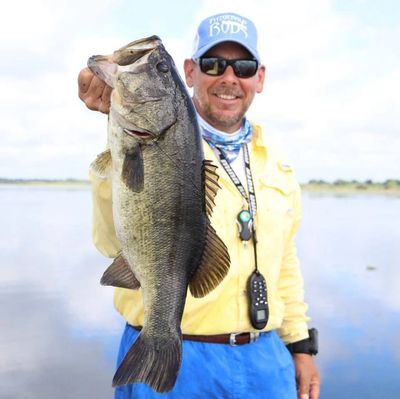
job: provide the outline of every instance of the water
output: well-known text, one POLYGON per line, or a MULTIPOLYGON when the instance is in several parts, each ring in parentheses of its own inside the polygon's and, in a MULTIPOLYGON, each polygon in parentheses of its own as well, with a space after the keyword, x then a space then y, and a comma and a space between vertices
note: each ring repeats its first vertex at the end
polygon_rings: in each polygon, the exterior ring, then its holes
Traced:
POLYGON ((113 309, 112 302, 112 289, 100 286, 98 281, 104 269, 108 264, 108 260, 97 253, 90 241, 91 202, 89 189, 72 190, 45 188, 33 188, 18 187, 0 189, 0 249, 2 256, 0 282, 0 399, 34 399, 111 398, 113 394, 110 384, 114 371, 114 360, 122 323, 113 309))
POLYGON ((399 338, 400 324, 400 226, 399 222, 400 208, 400 197, 373 195, 340 196, 309 194, 304 196, 304 220, 298 238, 298 246, 306 284, 306 297, 311 309, 312 321, 320 330, 321 353, 317 358, 323 380, 323 398, 376 399, 400 399, 400 342, 399 338))
MULTIPOLYGON (((0 187, 0 248, 2 255, 0 282, 0 399, 68 399, 85 398, 108 399, 114 395, 110 385, 114 370, 115 359, 123 323, 112 307, 112 288, 99 286, 98 280, 109 261, 98 253, 92 245, 90 228, 91 202, 89 189, 0 187)), ((400 347, 398 335, 400 328, 400 297, 399 293, 400 269, 400 224, 397 219, 400 212, 400 197, 372 195, 343 196, 303 194, 304 219, 298 237, 298 248, 306 284, 306 299, 310 306, 311 325, 318 327, 320 334, 320 354, 317 358, 323 381, 322 399, 366 399, 371 398, 400 399, 400 347)))

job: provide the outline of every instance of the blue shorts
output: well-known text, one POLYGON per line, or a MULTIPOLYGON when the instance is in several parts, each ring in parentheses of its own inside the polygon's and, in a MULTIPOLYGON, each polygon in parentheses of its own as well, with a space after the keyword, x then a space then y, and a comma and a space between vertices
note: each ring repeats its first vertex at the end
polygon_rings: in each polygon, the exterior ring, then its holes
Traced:
MULTIPOLYGON (((146 385, 141 383, 117 387, 115 391, 115 399, 143 399, 147 398, 182 399, 253 399, 297 399, 294 365, 292 357, 275 331, 267 333, 263 333, 256 342, 237 346, 225 344, 204 343, 184 340, 182 363, 175 386, 171 391, 161 394, 154 391, 146 385)), ((139 333, 131 326, 127 324, 122 338, 118 358, 118 366, 122 361, 125 354, 129 349, 139 333)))

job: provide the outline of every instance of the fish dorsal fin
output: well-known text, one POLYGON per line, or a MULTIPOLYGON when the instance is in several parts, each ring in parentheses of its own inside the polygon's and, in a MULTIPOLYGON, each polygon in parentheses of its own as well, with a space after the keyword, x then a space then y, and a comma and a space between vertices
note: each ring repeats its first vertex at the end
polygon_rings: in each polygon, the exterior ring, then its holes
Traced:
POLYGON ((211 225, 208 221, 205 244, 201 260, 189 283, 190 290, 193 296, 198 298, 203 297, 219 285, 229 271, 230 263, 230 258, 227 248, 221 239, 220 239, 211 225))
POLYGON ((91 163, 90 168, 94 175, 102 179, 106 179, 110 173, 112 164, 111 151, 108 149, 97 156, 95 160, 91 163))
POLYGON ((219 176, 216 172, 217 167, 209 160, 204 160, 202 168, 203 176, 205 207, 205 211, 208 216, 211 216, 215 204, 214 200, 218 190, 220 187, 218 183, 219 176))
POLYGON ((100 281, 102 285, 118 287, 132 289, 137 289, 140 287, 140 283, 132 271, 128 263, 122 254, 119 254, 114 260, 104 273, 100 281))
POLYGON ((137 144, 130 152, 125 154, 122 171, 122 178, 126 185, 134 192, 141 192, 144 187, 144 168, 142 152, 140 144, 137 144))

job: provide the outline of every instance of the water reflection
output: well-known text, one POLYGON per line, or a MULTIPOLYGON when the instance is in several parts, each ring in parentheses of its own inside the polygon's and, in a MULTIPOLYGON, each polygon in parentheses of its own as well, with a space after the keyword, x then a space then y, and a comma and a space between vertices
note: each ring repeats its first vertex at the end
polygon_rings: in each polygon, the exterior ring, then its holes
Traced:
POLYGON ((112 291, 98 285, 98 281, 105 265, 105 259, 96 253, 90 241, 90 194, 88 190, 72 190, 28 188, 17 187, 13 189, 0 189, 1 224, 0 229, 0 248, 2 255, 2 263, 0 279, 0 329, 1 333, 0 382, 0 398, 28 398, 112 398, 111 380, 114 370, 114 360, 120 334, 121 322, 112 307, 112 291))
POLYGON ((304 222, 298 238, 298 245, 306 283, 306 294, 314 324, 320 328, 321 352, 318 359, 324 381, 322 398, 377 398, 394 399, 400 397, 400 347, 398 336, 400 325, 400 298, 399 294, 400 268, 400 226, 396 221, 400 211, 400 197, 362 195, 335 197, 334 196, 304 195, 304 222))
MULTIPOLYGON (((0 399, 38 398, 42 399, 111 398, 113 394, 110 384, 114 371, 114 360, 123 323, 112 307, 112 289, 100 286, 98 281, 108 262, 93 247, 90 237, 91 201, 89 189, 79 189, 4 187, 0 189, 0 248, 2 255, 0 282, 0 399)), ((397 333, 400 329, 400 297, 398 293, 400 277, 400 225, 397 221, 400 209, 400 198, 380 196, 340 196, 304 194, 304 221, 298 236, 298 247, 306 283, 306 293, 313 325, 319 327, 321 352, 317 358, 323 378, 322 399, 400 398, 400 346, 397 333)))

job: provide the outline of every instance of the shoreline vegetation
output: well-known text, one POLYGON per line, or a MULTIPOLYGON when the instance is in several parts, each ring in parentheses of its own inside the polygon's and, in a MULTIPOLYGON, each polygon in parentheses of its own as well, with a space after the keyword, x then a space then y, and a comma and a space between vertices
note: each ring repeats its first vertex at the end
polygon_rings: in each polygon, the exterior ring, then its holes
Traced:
MULTIPOLYGON (((306 192, 347 193, 393 193, 400 194, 400 180, 392 179, 388 179, 383 182, 375 182, 371 180, 367 180, 363 181, 338 179, 332 182, 312 179, 307 183, 301 183, 302 190, 306 192)), ((0 186, 16 185, 21 186, 45 186, 65 188, 79 188, 90 187, 90 181, 81 179, 18 179, 0 178, 0 186)))
POLYGON ((90 187, 90 181, 88 180, 68 178, 70 179, 18 179, 0 178, 0 186, 14 185, 21 186, 43 186, 67 188, 70 187, 90 187))
POLYGON ((311 180, 307 183, 301 185, 303 191, 308 192, 329 192, 346 194, 347 193, 369 193, 392 194, 390 193, 400 194, 400 180, 392 179, 388 179, 383 182, 375 182, 369 179, 364 181, 338 179, 333 182, 329 182, 322 180, 311 180))

